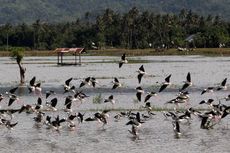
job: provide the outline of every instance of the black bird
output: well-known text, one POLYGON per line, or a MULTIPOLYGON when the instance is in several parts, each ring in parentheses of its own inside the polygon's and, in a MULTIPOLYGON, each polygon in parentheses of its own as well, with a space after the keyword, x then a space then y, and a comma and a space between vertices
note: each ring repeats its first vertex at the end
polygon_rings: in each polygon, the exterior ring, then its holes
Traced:
POLYGON ((86 84, 90 85, 90 83, 91 77, 88 77, 84 79, 81 83, 79 87, 80 88, 86 85, 86 84))
POLYGON ((57 104, 58 101, 57 98, 53 98, 50 102, 46 102, 46 104, 48 108, 49 109, 53 111, 57 111, 57 108, 55 108, 57 104))
POLYGON ((15 94, 15 93, 18 88, 19 87, 15 87, 15 88, 10 89, 9 92, 6 92, 7 95, 15 94))
POLYGON ((97 83, 98 85, 98 82, 95 77, 91 77, 90 81, 93 87, 95 88, 96 86, 97 83))
POLYGON ((46 116, 46 120, 45 124, 47 125, 47 128, 52 129, 59 131, 59 130, 61 127, 61 125, 59 125, 67 120, 63 119, 61 119, 60 120, 59 115, 54 119, 56 120, 51 121, 51 117, 50 116, 46 116))
POLYGON ((73 97, 71 96, 67 96, 65 100, 65 104, 64 104, 66 108, 63 110, 66 112, 72 112, 71 105, 72 107, 73 97))
POLYGON ((101 123, 102 121, 103 125, 103 128, 105 124, 106 126, 107 122, 107 119, 105 119, 109 117, 107 113, 110 111, 108 110, 104 110, 104 111, 100 113, 100 112, 95 113, 94 116, 95 117, 90 117, 84 120, 87 121, 97 121, 101 123))
POLYGON ((141 96, 144 92, 144 89, 143 91, 142 86, 141 88, 140 86, 136 88, 136 92, 137 90, 136 95, 136 96, 139 102, 141 102, 141 96))
POLYGON ((37 111, 43 108, 42 103, 42 99, 39 97, 38 96, 37 103, 38 104, 36 104, 34 109, 37 111))
POLYGON ((25 112, 29 114, 33 112, 34 112, 34 108, 30 105, 28 104, 26 105, 22 105, 18 112, 19 114, 25 111, 25 112))
POLYGON ((159 92, 161 92, 165 89, 166 89, 167 86, 171 84, 170 80, 171 76, 171 74, 165 78, 165 83, 164 81, 161 87, 160 86, 159 92))
POLYGON ((19 100, 20 99, 16 96, 18 95, 12 94, 8 97, 10 98, 8 104, 8 106, 11 106, 13 103, 14 102, 19 100))
POLYGON ((227 80, 227 78, 226 78, 221 82, 220 86, 217 87, 217 91, 222 90, 226 90, 227 88, 226 84, 227 80))
POLYGON ((192 85, 191 79, 191 75, 189 71, 186 78, 186 81, 184 81, 184 84, 180 90, 181 91, 183 91, 187 88, 192 85))
POLYGON ((77 116, 78 119, 80 123, 82 123, 84 119, 83 120, 84 114, 82 114, 79 112, 77 116))
POLYGON ((225 118, 229 113, 230 115, 230 106, 229 106, 225 108, 222 114, 221 118, 225 118))
POLYGON ((144 102, 147 102, 152 96, 156 96, 158 94, 155 92, 148 92, 148 93, 145 98, 144 102))
POLYGON ((206 104, 212 106, 212 104, 214 101, 214 99, 210 99, 206 100, 202 100, 199 104, 206 104))
POLYGON ((176 137, 179 138, 181 134, 180 130, 180 126, 178 121, 173 121, 172 123, 174 132, 176 137))
POLYGON ((142 64, 141 66, 137 72, 138 72, 138 77, 137 75, 138 81, 139 85, 141 82, 142 77, 146 74, 147 74, 145 71, 144 66, 142 64))
POLYGON ((73 101, 78 100, 82 103, 80 104, 82 104, 85 98, 90 97, 81 91, 76 91, 75 95, 74 93, 74 97, 73 101))
POLYGON ((209 87, 204 89, 203 89, 201 93, 202 96, 205 92, 206 93, 213 92, 214 91, 214 87, 209 87))
POLYGON ((44 117, 45 113, 41 112, 38 112, 37 116, 33 118, 35 122, 35 124, 37 127, 41 127, 43 125, 44 121, 44 117))
POLYGON ((76 125, 75 124, 73 120, 77 117, 76 113, 74 114, 69 114, 67 120, 66 118, 66 122, 67 122, 72 125, 76 125))
POLYGON ((36 77, 35 76, 30 80, 29 84, 31 85, 27 88, 29 89, 29 93, 33 92, 34 90, 35 92, 35 83, 36 77))
POLYGON ((8 120, 4 123, 5 125, 9 130, 13 129, 13 127, 15 127, 18 123, 19 122, 13 123, 11 123, 10 120, 8 120))
POLYGON ((64 88, 64 93, 69 92, 69 91, 76 92, 74 91, 75 87, 76 86, 70 86, 70 82, 71 82, 73 78, 69 78, 69 79, 65 81, 64 88))
POLYGON ((36 79, 35 75, 30 81, 29 85, 30 84, 31 85, 27 88, 29 89, 29 93, 35 92, 40 94, 42 89, 41 88, 41 83, 39 83, 35 84, 36 79))
POLYGON ((62 123, 66 121, 65 119, 60 119, 59 116, 59 115, 55 118, 54 122, 53 120, 49 126, 55 130, 57 130, 58 131, 61 127, 60 123, 62 123))
POLYGON ((140 127, 142 123, 143 123, 145 122, 141 121, 140 114, 138 111, 136 114, 136 117, 135 118, 130 120, 130 121, 125 124, 128 125, 134 125, 138 127, 140 127))
POLYGON ((112 89, 117 89, 115 88, 121 87, 121 84, 117 78, 115 77, 113 82, 112 80, 113 85, 112 89))
POLYGON ((113 95, 110 95, 106 100, 105 98, 104 103, 111 102, 109 103, 115 104, 115 101, 113 95))
POLYGON ((126 58, 126 54, 125 53, 121 56, 121 60, 119 62, 119 68, 121 68, 123 64, 128 63, 127 59, 126 58))

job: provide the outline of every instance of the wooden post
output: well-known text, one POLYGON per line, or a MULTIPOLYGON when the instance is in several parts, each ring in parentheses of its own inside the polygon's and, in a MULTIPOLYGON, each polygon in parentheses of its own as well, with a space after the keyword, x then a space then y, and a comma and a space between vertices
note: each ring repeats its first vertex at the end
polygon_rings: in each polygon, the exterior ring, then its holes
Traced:
POLYGON ((59 59, 59 55, 60 53, 58 51, 57 56, 57 64, 60 64, 59 59))
POLYGON ((79 53, 79 65, 81 65, 81 53, 79 53))
POLYGON ((63 53, 61 53, 61 66, 63 63, 63 53))
POLYGON ((77 65, 77 63, 76 52, 75 52, 74 56, 75 54, 75 65, 77 65))

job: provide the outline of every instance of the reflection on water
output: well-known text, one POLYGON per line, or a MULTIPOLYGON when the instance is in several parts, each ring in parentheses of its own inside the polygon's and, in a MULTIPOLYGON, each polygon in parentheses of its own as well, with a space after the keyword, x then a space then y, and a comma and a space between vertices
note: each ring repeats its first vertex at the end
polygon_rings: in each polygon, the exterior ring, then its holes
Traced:
MULTIPOLYGON (((194 85, 189 89, 190 95, 190 102, 188 106, 183 105, 179 106, 188 108, 192 106, 196 108, 206 108, 206 106, 199 106, 198 103, 202 100, 212 98, 216 100, 229 95, 229 90, 215 93, 210 93, 201 96, 200 94, 203 89, 209 86, 214 86, 220 83, 224 78, 229 77, 230 65, 228 57, 177 56, 162 56, 130 57, 133 63, 125 64, 119 70, 117 62, 121 57, 91 57, 82 57, 83 62, 83 66, 65 66, 63 67, 55 65, 56 57, 26 57, 25 62, 27 83, 34 75, 40 83, 42 81, 43 93, 47 90, 53 89, 57 94, 54 96, 58 98, 58 106, 59 110, 64 108, 64 104, 65 98, 68 94, 63 95, 63 85, 66 79, 73 77, 72 84, 78 87, 82 80, 89 76, 93 76, 98 79, 99 83, 96 89, 88 86, 82 88, 81 90, 90 96, 77 108, 78 103, 73 103, 73 111, 85 113, 85 117, 93 116, 96 111, 91 112, 90 109, 103 109, 107 108, 122 109, 127 109, 138 108, 144 105, 143 103, 136 103, 136 88, 138 85, 136 70, 143 64, 148 75, 142 78, 141 86, 147 91, 157 91, 166 76, 172 74, 171 80, 172 86, 156 97, 151 97, 151 102, 153 106, 171 108, 175 106, 164 104, 175 97, 182 85, 188 72, 191 72, 192 80, 194 85), (114 106, 109 103, 95 104, 92 103, 93 99, 100 94, 103 100, 113 93, 116 102, 114 106), (122 84, 121 88, 113 91, 111 82, 116 76, 122 84), (138 63, 141 61, 146 61, 143 63, 138 63)), ((181 152, 230 152, 228 144, 230 138, 229 131, 229 116, 222 121, 211 130, 206 130, 200 129, 200 120, 194 116, 191 125, 181 125, 181 135, 180 139, 175 138, 171 122, 165 119, 162 112, 156 112, 156 115, 144 123, 140 129, 138 137, 134 137, 127 131, 131 128, 125 125, 129 119, 122 117, 119 121, 115 122, 113 117, 118 112, 109 112, 108 126, 102 127, 96 122, 85 122, 78 124, 74 131, 69 131, 65 124, 59 132, 47 129, 43 126, 39 128, 34 126, 33 118, 35 114, 14 114, 14 122, 18 121, 18 125, 11 131, 1 127, 0 133, 1 137, 0 142, 2 152, 90 152, 150 152, 168 152, 172 153, 181 152)), ((18 66, 12 62, 9 58, 1 58, 0 63, 0 76, 1 80, 0 85, 0 92, 3 93, 13 87, 17 86, 19 78, 18 66)), ((18 105, 25 104, 35 104, 37 101, 37 96, 28 94, 27 85, 19 89, 20 100, 19 104, 13 104, 11 108, 18 108, 18 105)), ((44 112, 48 115, 55 117, 58 115, 63 118, 68 116, 62 110, 55 112, 44 112)), ((1 101, 1 108, 8 108, 8 99, 1 101)), ((45 103, 45 97, 42 97, 43 103, 45 103)), ((229 105, 227 101, 225 105, 229 105)))

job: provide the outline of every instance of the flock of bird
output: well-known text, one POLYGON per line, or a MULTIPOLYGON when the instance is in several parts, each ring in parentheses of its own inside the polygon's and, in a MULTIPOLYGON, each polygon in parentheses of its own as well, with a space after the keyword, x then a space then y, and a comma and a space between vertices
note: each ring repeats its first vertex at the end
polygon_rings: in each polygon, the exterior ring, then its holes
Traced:
MULTIPOLYGON (((84 102, 89 96, 82 91, 83 86, 91 86, 96 89, 99 83, 95 77, 88 77, 82 80, 78 88, 70 82, 74 79, 71 77, 65 81, 63 87, 63 95, 65 95, 65 101, 62 110, 67 113, 65 117, 47 115, 47 111, 55 112, 61 109, 56 108, 58 101, 55 91, 50 90, 43 92, 41 85, 41 82, 37 82, 35 75, 30 81, 28 87, 28 93, 38 98, 36 104, 22 104, 17 110, 10 107, 21 98, 16 93, 18 86, 4 93, 0 94, 0 101, 8 101, 7 109, 0 109, 0 125, 10 129, 14 128, 19 122, 13 122, 13 114, 16 113, 20 114, 23 113, 33 114, 34 125, 39 128, 45 126, 49 129, 53 129, 59 131, 65 124, 69 130, 75 130, 77 125, 84 122, 96 121, 100 123, 103 129, 108 123, 109 114, 111 110, 106 110, 96 112, 91 116, 85 117, 86 113, 75 112, 76 108, 84 102), (74 110, 73 107, 74 103, 76 104, 74 110), (45 104, 42 102, 45 98, 45 104), (43 97, 44 92, 45 96, 43 97)), ((171 122, 176 138, 181 136, 180 124, 185 124, 189 125, 192 121, 192 116, 198 117, 201 121, 200 128, 205 129, 211 129, 230 113, 230 107, 221 103, 222 100, 230 101, 230 95, 219 99, 218 103, 216 104, 214 99, 203 100, 197 104, 200 105, 208 105, 207 109, 203 111, 200 111, 192 107, 189 108, 179 109, 179 105, 189 103, 190 96, 189 95, 189 88, 193 85, 190 72, 188 72, 187 77, 179 90, 178 88, 178 93, 176 97, 166 102, 165 104, 172 104, 176 106, 170 111, 163 111, 161 115, 171 122)), ((171 74, 166 77, 157 91, 151 91, 146 93, 141 86, 142 79, 147 73, 144 68, 142 64, 137 71, 137 79, 138 85, 136 88, 136 98, 139 103, 143 103, 141 111, 124 111, 117 113, 114 117, 115 121, 118 121, 124 118, 128 119, 126 125, 130 125, 132 127, 129 131, 133 137, 138 138, 139 136, 139 130, 144 123, 151 119, 154 119, 155 114, 150 101, 152 97, 162 94, 172 83, 170 81, 172 75, 171 74)), ((225 78, 219 85, 205 88, 201 91, 201 95, 211 92, 217 92, 223 90, 227 90, 227 78, 225 78)), ((112 82, 111 90, 119 90, 122 86, 122 85, 116 76, 112 82)), ((104 103, 110 103, 115 106, 116 101, 113 94, 104 99, 104 103)), ((119 69, 128 62, 124 53, 119 62, 119 69)))

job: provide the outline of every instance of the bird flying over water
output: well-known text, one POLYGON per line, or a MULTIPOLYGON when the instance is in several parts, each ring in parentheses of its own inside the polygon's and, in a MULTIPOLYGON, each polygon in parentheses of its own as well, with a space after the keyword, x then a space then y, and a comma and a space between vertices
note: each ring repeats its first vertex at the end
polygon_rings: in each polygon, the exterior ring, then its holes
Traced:
POLYGON ((155 92, 151 92, 147 93, 147 94, 145 98, 144 102, 147 102, 152 96, 156 96, 158 94, 155 92))
POLYGON ((217 88, 217 91, 222 90, 226 90, 227 88, 226 84, 227 80, 227 78, 225 78, 217 88))
POLYGON ((167 86, 171 84, 170 80, 171 76, 171 74, 165 78, 165 83, 164 81, 161 87, 160 86, 159 92, 161 92, 165 89, 166 89, 167 86))
POLYGON ((139 85, 141 82, 142 77, 146 74, 145 70, 143 65, 141 65, 141 66, 137 72, 138 72, 138 77, 137 75, 138 81, 139 85))
POLYGON ((188 72, 186 79, 186 81, 184 81, 184 84, 180 90, 181 91, 185 90, 187 88, 192 85, 191 76, 190 72, 188 72))
POLYGON ((105 98, 104 103, 111 102, 109 103, 115 104, 115 101, 113 95, 110 95, 106 100, 105 98))
POLYGON ((36 93, 41 94, 42 88, 41 87, 41 83, 35 83, 36 79, 35 75, 30 81, 29 84, 30 84, 28 88, 29 89, 29 93, 35 92, 36 93))
POLYGON ((204 89, 203 89, 201 93, 201 95, 206 94, 204 93, 209 93, 214 91, 214 87, 209 87, 204 89))
POLYGON ((119 68, 121 68, 123 64, 128 63, 127 59, 126 58, 126 54, 125 53, 121 56, 121 60, 119 62, 119 68))
POLYGON ((84 79, 81 83, 79 87, 80 88, 86 85, 90 85, 91 77, 88 77, 84 79))
POLYGON ((113 85, 112 89, 115 89, 121 86, 121 84, 117 78, 115 77, 113 82, 112 80, 113 85))
POLYGON ((141 88, 140 86, 136 88, 136 92, 137 90, 136 95, 136 96, 139 102, 141 102, 141 97, 144 92, 144 89, 143 91, 142 86, 141 88))
POLYGON ((70 86, 70 82, 71 82, 73 78, 72 77, 70 78, 65 81, 64 88, 64 93, 71 91, 76 92, 74 91, 75 87, 76 86, 70 86))

